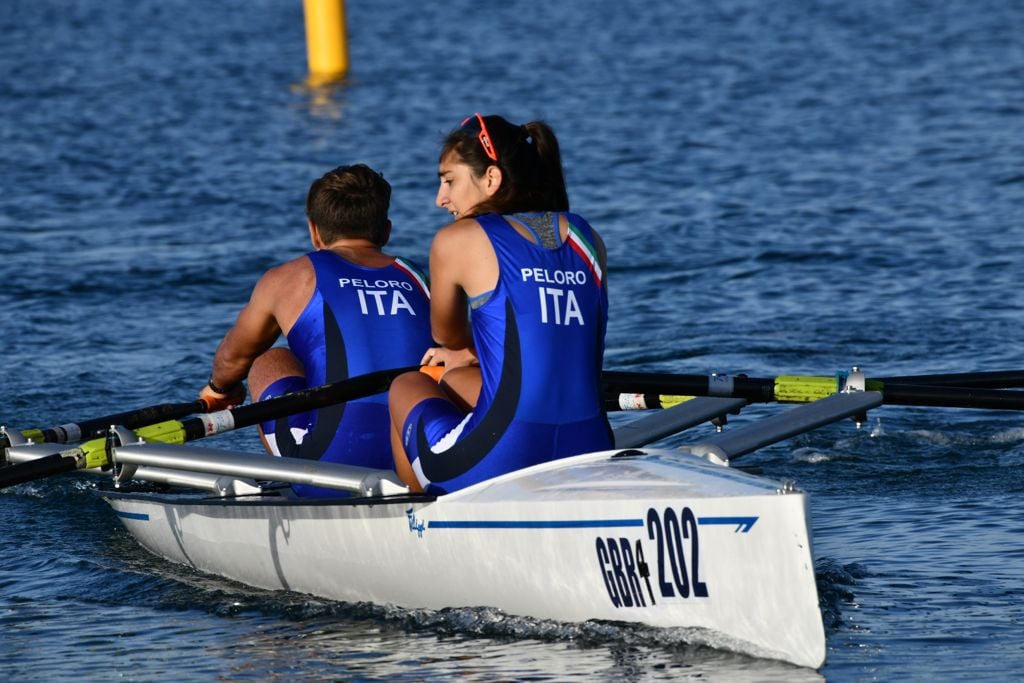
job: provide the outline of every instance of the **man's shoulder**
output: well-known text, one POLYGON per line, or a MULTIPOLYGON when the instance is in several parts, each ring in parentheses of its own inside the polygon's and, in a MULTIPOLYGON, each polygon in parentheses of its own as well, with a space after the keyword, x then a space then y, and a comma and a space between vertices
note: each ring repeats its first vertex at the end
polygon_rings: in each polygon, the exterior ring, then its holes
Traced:
POLYGON ((308 254, 303 254, 271 268, 266 272, 292 272, 302 270, 312 270, 313 266, 312 262, 308 254))
POLYGON ((285 286, 294 286, 296 279, 313 274, 314 270, 311 261, 306 254, 295 258, 268 269, 259 280, 261 285, 275 288, 285 286))

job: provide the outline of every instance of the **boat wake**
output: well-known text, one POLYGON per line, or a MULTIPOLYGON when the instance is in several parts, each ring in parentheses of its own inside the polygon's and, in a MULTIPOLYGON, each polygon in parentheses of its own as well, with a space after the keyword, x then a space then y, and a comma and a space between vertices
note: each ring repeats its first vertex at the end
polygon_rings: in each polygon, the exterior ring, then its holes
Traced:
POLYGON ((511 615, 493 607, 467 607, 439 609, 409 609, 363 602, 349 603, 326 600, 300 593, 262 590, 156 559, 133 545, 129 536, 119 533, 109 549, 118 555, 123 571, 110 596, 101 589, 93 592, 89 599, 102 602, 115 599, 161 611, 202 611, 220 618, 286 621, 299 629, 327 633, 357 624, 371 624, 380 634, 401 634, 440 639, 479 639, 482 644, 543 643, 578 650, 638 651, 657 652, 673 661, 723 668, 743 680, 746 669, 762 680, 819 680, 814 671, 771 659, 770 654, 746 643, 706 629, 686 628, 658 628, 621 622, 593 621, 573 623, 511 615))
POLYGON ((856 586, 859 580, 868 576, 868 571, 863 565, 856 563, 842 564, 830 558, 819 558, 815 563, 815 574, 823 623, 828 633, 832 633, 841 629, 844 624, 842 613, 844 606, 855 606, 855 595, 852 589, 856 586))

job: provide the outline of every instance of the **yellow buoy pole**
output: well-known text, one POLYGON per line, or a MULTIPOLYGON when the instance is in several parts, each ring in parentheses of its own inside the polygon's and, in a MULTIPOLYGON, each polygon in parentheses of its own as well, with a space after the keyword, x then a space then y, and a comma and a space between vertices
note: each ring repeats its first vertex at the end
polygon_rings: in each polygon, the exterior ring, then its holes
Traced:
POLYGON ((315 85, 339 79, 348 71, 348 56, 344 4, 344 0, 304 0, 304 9, 306 32, 308 65, 310 82, 315 85))

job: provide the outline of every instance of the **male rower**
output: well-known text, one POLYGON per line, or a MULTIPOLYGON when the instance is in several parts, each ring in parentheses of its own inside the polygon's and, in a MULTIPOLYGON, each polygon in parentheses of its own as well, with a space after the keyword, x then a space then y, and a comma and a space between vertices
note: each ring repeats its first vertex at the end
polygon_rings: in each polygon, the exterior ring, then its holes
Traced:
MULTIPOLYGON (((244 402, 246 377, 254 400, 261 400, 379 370, 415 366, 431 343, 429 297, 425 279, 409 261, 382 252, 392 228, 388 215, 391 187, 381 174, 362 164, 335 168, 311 184, 306 201, 309 234, 315 250, 269 270, 258 280, 250 299, 217 348, 209 381, 199 394, 219 409, 244 402), (283 332, 289 346, 270 348, 283 332)), ((393 469, 386 395, 382 394, 259 425, 264 446, 273 454, 384 469, 393 469)), ((299 495, 327 495, 329 490, 296 485, 299 495)))

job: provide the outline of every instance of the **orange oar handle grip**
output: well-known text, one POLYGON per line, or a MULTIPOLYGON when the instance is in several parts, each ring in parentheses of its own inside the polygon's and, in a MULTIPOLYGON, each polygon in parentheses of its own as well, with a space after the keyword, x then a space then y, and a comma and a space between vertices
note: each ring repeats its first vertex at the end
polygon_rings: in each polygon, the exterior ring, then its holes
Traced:
POLYGON ((422 365, 419 370, 423 373, 429 376, 437 382, 440 383, 442 375, 444 374, 445 366, 439 365, 430 366, 428 365, 422 365))

